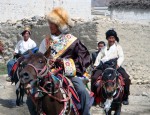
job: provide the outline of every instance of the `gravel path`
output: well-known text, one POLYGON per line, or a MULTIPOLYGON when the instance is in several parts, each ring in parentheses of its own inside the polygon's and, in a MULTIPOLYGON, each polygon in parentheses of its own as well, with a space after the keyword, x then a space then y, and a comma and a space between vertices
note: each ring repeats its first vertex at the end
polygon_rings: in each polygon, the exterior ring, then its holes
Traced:
MULTIPOLYGON (((150 85, 132 85, 131 88, 130 103, 131 104, 127 106, 123 105, 122 110, 122 111, 121 115, 150 115, 150 85)), ((15 86, 10 83, 5 81, 5 77, 7 76, 0 76, 1 80, 0 81, 0 115, 30 115, 28 109, 26 105, 26 103, 23 104, 25 105, 18 107, 16 107, 15 102, 15 97, 16 99, 15 92, 15 86)), ((102 109, 100 108, 92 107, 91 110, 91 114, 94 115, 102 115, 103 113, 102 109)), ((24 101, 26 101, 26 97, 25 96, 24 101)))

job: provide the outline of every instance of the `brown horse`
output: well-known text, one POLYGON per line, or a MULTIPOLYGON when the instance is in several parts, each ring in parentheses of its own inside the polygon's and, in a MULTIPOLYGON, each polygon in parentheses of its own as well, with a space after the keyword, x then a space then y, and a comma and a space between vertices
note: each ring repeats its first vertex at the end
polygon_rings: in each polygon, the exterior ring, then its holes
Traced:
POLYGON ((21 82, 24 83, 27 91, 35 105, 37 110, 37 114, 39 114, 43 113, 47 115, 63 115, 61 114, 71 115, 78 114, 78 112, 74 112, 75 108, 74 110, 71 106, 71 95, 69 91, 64 89, 61 84, 61 80, 60 80, 56 77, 57 73, 62 69, 58 69, 58 71, 53 72, 53 75, 50 71, 49 73, 49 67, 47 63, 47 59, 45 57, 42 53, 35 53, 37 54, 33 54, 23 63, 26 65, 20 74, 21 78, 21 82))

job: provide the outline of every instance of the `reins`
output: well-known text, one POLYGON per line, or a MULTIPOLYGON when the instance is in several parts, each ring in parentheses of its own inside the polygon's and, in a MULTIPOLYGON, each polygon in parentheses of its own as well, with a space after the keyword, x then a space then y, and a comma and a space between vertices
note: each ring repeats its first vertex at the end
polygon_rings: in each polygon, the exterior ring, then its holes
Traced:
MULTIPOLYGON (((47 63, 42 69, 38 68, 37 68, 32 64, 28 64, 26 65, 31 67, 35 70, 36 74, 36 77, 34 76, 35 81, 37 79, 42 79, 40 78, 44 79, 48 78, 48 81, 45 81, 44 85, 40 86, 40 84, 38 87, 41 93, 46 93, 46 95, 47 95, 51 98, 61 103, 63 102, 64 103, 64 107, 60 113, 60 114, 66 111, 66 109, 65 109, 67 105, 66 104, 71 98, 71 92, 70 92, 68 87, 66 91, 61 85, 63 84, 59 84, 58 90, 57 91, 53 92, 50 92, 45 89, 46 85, 50 83, 55 82, 55 79, 51 76, 55 75, 54 76, 62 70, 64 68, 59 68, 52 73, 49 71, 50 65, 47 63), (57 97, 52 94, 54 94, 58 93, 58 91, 59 89, 61 93, 61 89, 62 90, 65 92, 65 97, 64 95, 62 99, 57 97)), ((35 104, 36 104, 35 99, 29 90, 29 95, 30 95, 34 103, 35 104)), ((48 63, 47 59, 46 60, 48 63)))

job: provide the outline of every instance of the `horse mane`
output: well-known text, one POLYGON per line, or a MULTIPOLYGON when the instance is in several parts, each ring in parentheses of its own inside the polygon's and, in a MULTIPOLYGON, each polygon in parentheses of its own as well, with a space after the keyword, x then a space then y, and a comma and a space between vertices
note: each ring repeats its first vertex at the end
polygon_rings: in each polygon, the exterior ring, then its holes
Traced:
POLYGON ((102 79, 105 81, 106 80, 111 80, 115 78, 116 76, 118 78, 117 74, 117 70, 116 70, 113 68, 106 68, 103 73, 102 75, 102 79))
POLYGON ((33 56, 37 56, 41 57, 42 56, 43 57, 45 55, 40 52, 37 53, 29 55, 32 57, 33 56))

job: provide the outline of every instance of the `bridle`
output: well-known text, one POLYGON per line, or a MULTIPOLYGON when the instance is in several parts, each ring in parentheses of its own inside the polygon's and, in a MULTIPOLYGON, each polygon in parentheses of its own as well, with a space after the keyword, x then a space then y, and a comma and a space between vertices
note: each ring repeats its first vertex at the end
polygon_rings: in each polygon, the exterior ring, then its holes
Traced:
POLYGON ((49 68, 46 64, 42 69, 36 68, 33 64, 29 64, 26 66, 29 66, 33 68, 35 70, 36 74, 37 77, 40 78, 44 77, 46 74, 47 76, 47 74, 49 70, 49 68))
POLYGON ((103 86, 107 83, 112 83, 116 84, 116 78, 115 78, 112 80, 102 81, 103 86))
MULTIPOLYGON (((58 90, 52 93, 52 92, 47 91, 45 88, 46 85, 50 83, 51 83, 51 81, 47 81, 43 86, 39 86, 40 91, 45 93, 51 98, 61 103, 63 102, 64 104, 64 106, 62 110, 59 115, 62 115, 66 110, 66 109, 68 102, 71 98, 71 93, 68 88, 68 90, 66 90, 62 87, 59 86, 58 90), (59 88, 62 93, 62 89, 63 91, 64 89, 65 93, 66 96, 65 97, 63 92, 63 99, 57 98, 59 97, 54 96, 53 93, 55 94, 56 93, 58 93, 59 88)), ((45 66, 41 69, 40 68, 36 68, 33 64, 28 64, 25 66, 29 66, 31 67, 35 70, 36 74, 36 78, 34 76, 34 79, 49 78, 50 80, 51 75, 52 77, 52 74, 49 70, 50 66, 48 62, 49 62, 45 56, 43 57, 45 58, 47 62, 45 66)), ((63 69, 61 68, 60 68, 54 72, 53 75, 61 70, 63 69)), ((32 96, 32 100, 35 104, 35 101, 31 93, 28 94, 32 96)), ((32 83, 32 82, 33 81, 29 82, 32 83)), ((51 80, 52 79, 54 78, 51 78, 51 80)))
MULTIPOLYGON (((116 95, 116 92, 118 88, 117 79, 116 80, 117 75, 116 70, 112 68, 106 68, 104 71, 109 70, 107 69, 115 71, 115 73, 116 77, 112 80, 108 80, 106 81, 102 80, 101 83, 102 81, 102 86, 107 96, 108 96, 107 93, 106 87, 105 84, 108 83, 113 83, 114 84, 113 88, 114 86, 114 93, 112 94, 113 98, 114 96, 116 97, 113 99, 116 99, 119 95, 120 94, 119 92, 117 96, 115 96, 116 95)), ((103 71, 102 77, 103 77, 104 73, 103 71)), ((103 97, 104 99, 104 96, 103 97)))
MULTIPOLYGON (((35 70, 36 74, 36 75, 38 78, 42 78, 42 77, 46 76, 49 71, 49 66, 47 58, 44 56, 45 60, 46 60, 46 64, 45 65, 42 69, 38 68, 37 68, 32 64, 28 64, 25 66, 30 66, 31 67, 35 70)), ((36 79, 36 78, 35 77, 35 79, 36 79)))

